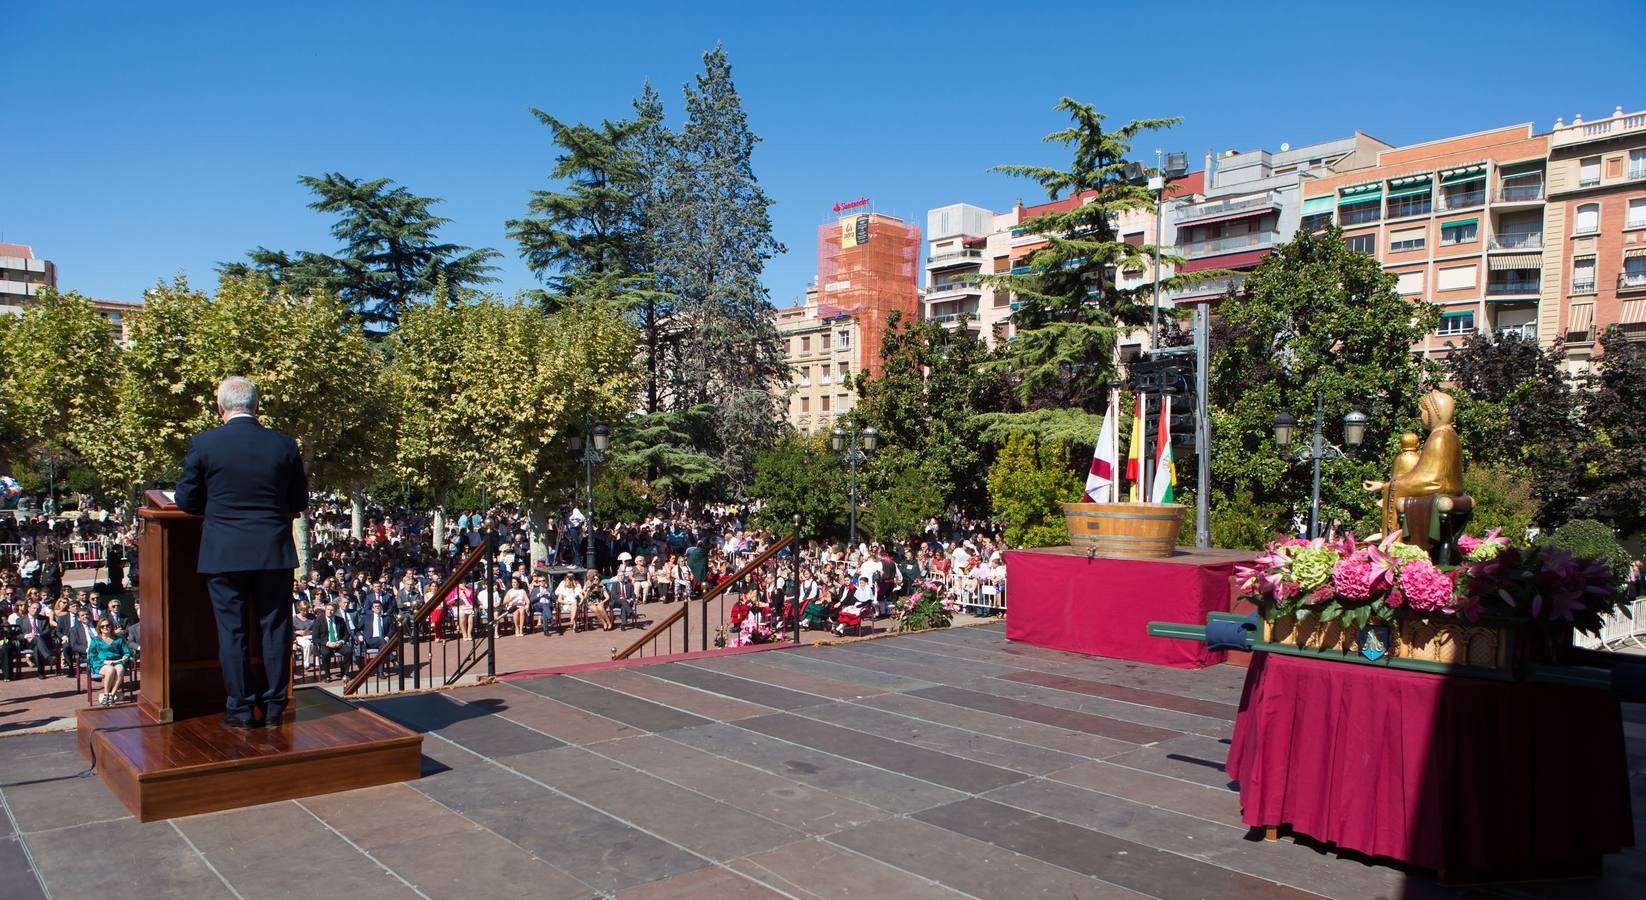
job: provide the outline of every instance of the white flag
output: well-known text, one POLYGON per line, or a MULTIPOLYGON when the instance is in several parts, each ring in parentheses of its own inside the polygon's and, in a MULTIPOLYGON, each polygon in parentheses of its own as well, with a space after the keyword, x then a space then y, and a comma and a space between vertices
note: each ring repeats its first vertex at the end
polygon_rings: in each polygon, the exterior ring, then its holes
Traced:
POLYGON ((1118 486, 1116 478, 1118 466, 1117 429, 1116 411, 1119 397, 1111 391, 1111 401, 1102 421, 1099 440, 1096 446, 1086 482, 1083 500, 1089 503, 1114 502, 1118 486))

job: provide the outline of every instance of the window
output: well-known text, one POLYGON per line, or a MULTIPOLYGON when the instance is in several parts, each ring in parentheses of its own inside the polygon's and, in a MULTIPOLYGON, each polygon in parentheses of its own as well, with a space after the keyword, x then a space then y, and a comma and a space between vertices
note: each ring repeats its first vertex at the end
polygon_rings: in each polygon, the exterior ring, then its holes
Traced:
POLYGON ((1637 255, 1624 260, 1624 271, 1620 280, 1620 288, 1635 288, 1646 287, 1646 255, 1637 255))
POLYGON ((851 345, 851 332, 848 330, 842 330, 837 333, 837 345, 839 349, 844 350, 849 349, 851 345))
POLYGON ((1594 256, 1578 257, 1573 259, 1571 293, 1593 293, 1596 289, 1596 261, 1594 256))
POLYGON ((1345 237, 1345 243, 1350 250, 1357 251, 1371 255, 1375 255, 1376 245, 1376 234, 1363 234, 1345 237))
POLYGON ((1311 214, 1303 217, 1301 223, 1303 230, 1311 232, 1321 230, 1332 224, 1332 218, 1330 212, 1311 214))
POLYGON ((1438 270, 1437 289, 1441 291, 1471 289, 1476 286, 1477 278, 1477 265, 1471 264, 1442 269, 1438 270))
POLYGON ((1467 219, 1441 225, 1440 238, 1440 244, 1444 246, 1472 242, 1478 238, 1478 222, 1474 219, 1467 219))
POLYGON ((820 412, 826 412, 830 411, 830 402, 831 398, 828 396, 823 396, 819 398, 820 402, 820 412))
POLYGON ((1579 187, 1586 187, 1599 184, 1601 179, 1601 158, 1597 156, 1583 159, 1580 164, 1579 181, 1579 187))
POLYGON ((800 399, 800 412, 807 413, 810 411, 810 398, 803 396, 800 399))
POLYGON ((1638 198, 1629 200, 1626 228, 1637 228, 1646 227, 1646 198, 1638 198))
POLYGON ((1467 312, 1451 312, 1443 313, 1441 321, 1436 333, 1441 336, 1460 335, 1471 333, 1475 330, 1475 314, 1472 310, 1467 312))
POLYGON ((1424 270, 1398 273, 1397 291, 1403 295, 1422 294, 1424 289, 1424 270))
POLYGON ((1424 249, 1426 242, 1426 228, 1409 228, 1390 232, 1390 252, 1402 252, 1424 249))
POLYGON ((811 341, 810 337, 801 337, 801 353, 809 353, 811 348, 811 341))
POLYGON ((1391 196, 1387 202, 1388 206, 1387 213, 1388 218, 1395 218, 1426 215, 1431 211, 1432 205, 1431 195, 1426 186, 1422 193, 1418 193, 1401 196, 1391 196))
POLYGON ((831 365, 826 363, 820 366, 820 377, 819 382, 824 385, 831 384, 831 365))
POLYGON ((811 382, 810 376, 812 371, 809 366, 801 366, 800 371, 799 385, 803 387, 810 386, 811 382))
POLYGON ((842 362, 839 367, 839 383, 844 384, 847 382, 850 372, 848 364, 842 362))
POLYGON ((1597 233, 1599 230, 1600 205, 1596 203, 1582 204, 1577 209, 1574 233, 1580 235, 1597 233))
POLYGON ((820 346, 821 350, 826 351, 831 349, 831 336, 829 333, 825 333, 820 336, 821 345, 820 346))
POLYGON ((1646 179, 1646 149, 1631 150, 1628 176, 1631 180, 1646 179))

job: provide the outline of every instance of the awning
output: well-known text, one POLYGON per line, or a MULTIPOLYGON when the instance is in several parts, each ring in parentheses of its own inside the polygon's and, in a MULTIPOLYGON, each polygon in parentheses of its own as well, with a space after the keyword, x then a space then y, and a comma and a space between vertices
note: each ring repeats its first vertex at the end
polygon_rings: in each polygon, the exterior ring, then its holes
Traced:
POLYGON ((1475 164, 1441 171, 1441 183, 1446 184, 1454 184, 1484 179, 1486 168, 1484 164, 1475 164))
POLYGON ((1454 227, 1467 226, 1473 226, 1478 224, 1478 217, 1471 217, 1452 221, 1442 222, 1440 226, 1442 229, 1454 227))
POLYGON ((1428 182, 1432 179, 1428 173, 1398 177, 1390 179, 1389 184, 1396 187, 1428 182))
POLYGON ((1419 183, 1398 187, 1392 187, 1388 194, 1389 198, 1427 194, 1431 191, 1429 178, 1423 178, 1419 183))
POLYGON ((1581 333, 1589 331, 1593 320, 1594 305, 1590 303, 1573 305, 1569 308, 1567 333, 1581 333))
POLYGON ((1624 258, 1632 258, 1646 256, 1646 246, 1625 249, 1623 253, 1624 258))
POLYGON ((1378 202, 1381 198, 1381 190, 1367 194, 1351 195, 1346 195, 1340 198, 1337 203, 1338 206, 1344 206, 1368 202, 1378 202))
POLYGON ((1187 229, 1206 224, 1228 221, 1261 216, 1275 213, 1274 207, 1264 206, 1262 207, 1251 208, 1208 218, 1197 218, 1192 221, 1175 224, 1178 229, 1187 229))
POLYGON ((1334 206, 1334 197, 1328 196, 1306 198, 1303 202, 1301 214, 1305 216, 1315 214, 1330 213, 1334 206))
POLYGON ((1646 299, 1631 299, 1622 301, 1620 316, 1618 324, 1635 324, 1646 323, 1646 299))
POLYGON ((1541 269, 1542 261, 1540 253, 1495 255, 1489 258, 1489 270, 1494 271, 1541 269))
POLYGON ((1189 272, 1207 269, 1223 268, 1236 269, 1255 265, 1274 251, 1267 249, 1248 251, 1226 255, 1202 258, 1188 261, 1178 267, 1181 272, 1189 272))

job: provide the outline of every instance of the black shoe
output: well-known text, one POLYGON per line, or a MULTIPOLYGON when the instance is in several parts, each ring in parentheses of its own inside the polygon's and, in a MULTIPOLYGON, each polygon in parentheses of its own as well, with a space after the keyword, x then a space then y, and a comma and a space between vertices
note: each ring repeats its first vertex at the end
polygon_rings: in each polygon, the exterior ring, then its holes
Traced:
POLYGON ((265 711, 264 717, 261 724, 265 727, 277 727, 282 724, 282 718, 284 714, 284 708, 275 709, 271 707, 265 711))
POLYGON ((225 712, 222 718, 222 724, 226 727, 237 730, 246 731, 255 727, 254 723, 250 720, 238 718, 229 713, 225 712))

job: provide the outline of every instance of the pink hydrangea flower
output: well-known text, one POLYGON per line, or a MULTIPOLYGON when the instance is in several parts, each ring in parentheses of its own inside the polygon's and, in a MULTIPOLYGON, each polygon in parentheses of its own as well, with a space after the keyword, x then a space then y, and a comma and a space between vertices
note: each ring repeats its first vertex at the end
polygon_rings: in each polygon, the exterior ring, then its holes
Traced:
POLYGON ((1338 595, 1351 600, 1369 600, 1373 594, 1373 587, 1377 574, 1368 554, 1357 552, 1335 564, 1331 574, 1333 588, 1338 595))
POLYGON ((1431 612, 1444 610, 1451 605, 1454 592, 1454 581, 1450 575, 1438 569, 1428 560, 1410 560, 1401 567, 1399 582, 1407 603, 1413 609, 1422 612, 1431 612))

